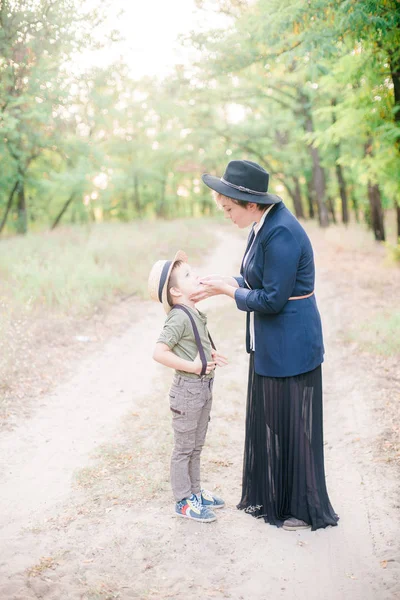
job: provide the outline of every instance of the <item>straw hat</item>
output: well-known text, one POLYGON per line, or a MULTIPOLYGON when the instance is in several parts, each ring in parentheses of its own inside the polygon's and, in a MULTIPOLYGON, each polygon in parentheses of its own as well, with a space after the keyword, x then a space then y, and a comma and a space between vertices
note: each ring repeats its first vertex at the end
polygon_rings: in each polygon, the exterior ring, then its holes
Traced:
POLYGON ((167 300, 167 288, 172 269, 175 263, 178 261, 188 262, 188 257, 183 251, 179 250, 172 261, 168 260, 158 260, 153 266, 150 272, 148 280, 148 288, 151 299, 157 302, 161 302, 167 315, 171 309, 171 307, 167 300))

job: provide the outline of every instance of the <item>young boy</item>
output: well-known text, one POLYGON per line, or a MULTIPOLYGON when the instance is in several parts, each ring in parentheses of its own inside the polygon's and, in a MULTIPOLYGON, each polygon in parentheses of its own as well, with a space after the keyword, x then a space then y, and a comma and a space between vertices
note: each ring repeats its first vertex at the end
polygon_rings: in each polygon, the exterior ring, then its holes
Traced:
POLYGON ((189 298, 200 284, 189 264, 185 253, 179 250, 172 261, 159 260, 153 267, 149 276, 149 292, 152 299, 162 303, 167 315, 164 327, 158 339, 153 356, 154 360, 168 367, 176 369, 169 395, 174 435, 174 447, 171 459, 171 485, 176 502, 175 515, 201 522, 213 522, 217 517, 212 509, 221 508, 225 505, 223 500, 201 488, 200 481, 200 456, 205 439, 209 421, 212 402, 212 391, 215 367, 227 364, 226 359, 213 348, 208 333, 206 316, 195 308, 195 303, 189 298))

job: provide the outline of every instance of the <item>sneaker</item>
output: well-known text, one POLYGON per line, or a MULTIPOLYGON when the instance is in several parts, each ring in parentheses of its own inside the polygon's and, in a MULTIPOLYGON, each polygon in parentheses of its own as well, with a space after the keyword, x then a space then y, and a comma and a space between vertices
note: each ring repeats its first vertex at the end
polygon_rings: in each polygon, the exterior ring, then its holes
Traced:
POLYGON ((217 517, 210 509, 206 507, 201 505, 196 496, 193 493, 190 498, 186 498, 176 503, 175 509, 175 513, 177 516, 194 520, 205 523, 207 523, 215 521, 217 517))
POLYGON ((225 502, 220 498, 217 496, 206 490, 202 489, 201 492, 201 502, 203 507, 205 507, 215 509, 221 508, 225 506, 225 502))
POLYGON ((285 520, 283 524, 283 528, 284 530, 293 531, 305 529, 307 529, 311 527, 309 524, 302 520, 292 517, 290 518, 285 520))

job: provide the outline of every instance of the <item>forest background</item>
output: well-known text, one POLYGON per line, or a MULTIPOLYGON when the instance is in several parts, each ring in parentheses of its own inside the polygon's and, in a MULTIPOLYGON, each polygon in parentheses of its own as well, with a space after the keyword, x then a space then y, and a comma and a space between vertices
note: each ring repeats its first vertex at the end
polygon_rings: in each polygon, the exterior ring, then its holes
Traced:
MULTIPOLYGON (((282 195, 298 218, 316 218, 321 226, 353 219, 368 224, 377 240, 386 240, 385 211, 396 211, 391 244, 400 233, 400 12, 397 0, 308 0, 197 0, 196 7, 203 18, 203 27, 180 37, 187 58, 162 77, 133 77, 123 55, 101 66, 85 65, 82 56, 89 50, 109 49, 119 43, 120 32, 106 27, 114 5, 72 0, 0 0, 0 234, 4 236, 54 228, 62 224, 211 215, 217 210, 207 188, 199 182, 202 171, 221 175, 228 160, 245 157, 261 163, 271 174, 271 191, 282 195)), ((157 49, 157 36, 151 42, 157 49)))

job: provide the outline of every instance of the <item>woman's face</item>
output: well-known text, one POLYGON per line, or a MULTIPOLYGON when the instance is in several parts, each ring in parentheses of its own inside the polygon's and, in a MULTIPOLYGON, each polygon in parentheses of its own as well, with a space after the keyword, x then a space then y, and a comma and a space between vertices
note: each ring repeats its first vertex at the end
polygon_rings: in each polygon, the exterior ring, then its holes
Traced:
POLYGON ((222 196, 216 200, 224 211, 225 217, 229 219, 240 228, 245 228, 251 225, 256 221, 258 221, 261 214, 256 205, 250 202, 245 208, 241 206, 230 199, 222 196))

